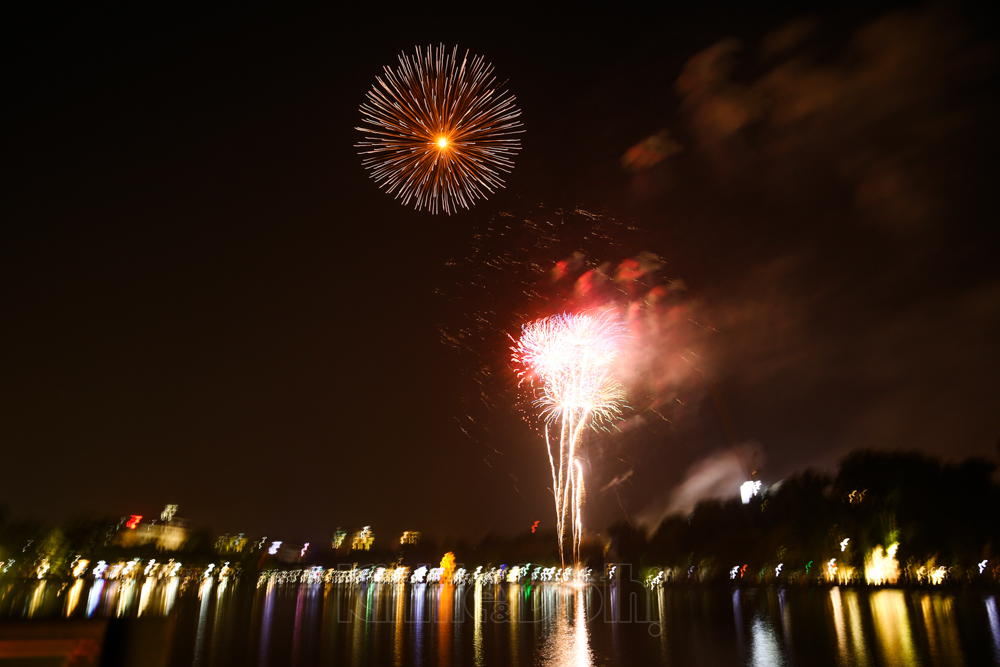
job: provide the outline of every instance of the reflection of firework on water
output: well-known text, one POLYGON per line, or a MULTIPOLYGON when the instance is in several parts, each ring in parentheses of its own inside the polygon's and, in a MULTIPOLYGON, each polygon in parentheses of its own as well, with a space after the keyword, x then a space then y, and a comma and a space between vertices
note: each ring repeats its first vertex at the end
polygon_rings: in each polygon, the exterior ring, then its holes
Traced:
POLYGON ((457 45, 449 56, 441 45, 424 51, 418 47, 415 56, 400 55, 398 69, 385 68, 385 77, 367 93, 367 100, 360 108, 369 127, 357 127, 367 135, 356 147, 365 149, 363 163, 377 183, 408 205, 412 198, 418 210, 426 208, 434 214, 441 210, 449 214, 461 206, 466 208, 504 184, 499 172, 510 172, 521 141, 512 135, 522 132, 514 96, 498 90, 492 67, 480 56, 469 57, 468 52, 459 60, 457 45))
POLYGON ((579 562, 579 547, 582 536, 582 515, 583 490, 582 468, 577 457, 581 434, 585 428, 621 418, 624 388, 611 374, 612 364, 619 355, 619 349, 624 330, 617 313, 609 311, 604 313, 564 314, 541 319, 524 325, 521 336, 513 348, 513 361, 522 367, 521 381, 538 382, 540 394, 534 401, 535 406, 541 408, 545 423, 545 437, 551 469, 556 511, 556 526, 560 557, 564 565, 563 546, 566 516, 572 521, 573 555, 574 563, 579 562), (553 456, 553 445, 559 452, 553 456))

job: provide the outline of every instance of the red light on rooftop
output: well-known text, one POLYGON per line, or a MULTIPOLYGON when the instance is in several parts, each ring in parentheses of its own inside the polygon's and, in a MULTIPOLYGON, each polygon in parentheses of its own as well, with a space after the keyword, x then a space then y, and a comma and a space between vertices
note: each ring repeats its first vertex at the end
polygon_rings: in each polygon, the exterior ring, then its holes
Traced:
POLYGON ((136 529, 138 525, 142 518, 142 515, 130 515, 130 519, 126 524, 127 528, 132 529, 136 529))

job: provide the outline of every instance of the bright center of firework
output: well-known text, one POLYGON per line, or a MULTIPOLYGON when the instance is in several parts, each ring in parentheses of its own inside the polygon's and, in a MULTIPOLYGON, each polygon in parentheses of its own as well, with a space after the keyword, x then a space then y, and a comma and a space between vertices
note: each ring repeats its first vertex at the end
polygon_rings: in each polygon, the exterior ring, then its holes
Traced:
POLYGON ((449 143, 447 137, 443 136, 438 137, 437 144, 440 149, 448 148, 447 147, 449 143))

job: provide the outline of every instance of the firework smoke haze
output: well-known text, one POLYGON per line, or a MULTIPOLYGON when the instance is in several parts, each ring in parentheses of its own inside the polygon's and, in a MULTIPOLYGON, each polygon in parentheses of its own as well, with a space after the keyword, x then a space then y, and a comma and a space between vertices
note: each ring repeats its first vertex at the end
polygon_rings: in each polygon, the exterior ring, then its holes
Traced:
POLYGON ((360 109, 368 126, 355 128, 367 136, 355 147, 365 149, 363 164, 376 182, 407 205, 413 200, 417 210, 452 213, 460 206, 466 208, 503 186, 501 172, 509 173, 514 167, 512 159, 520 149, 520 140, 515 135, 523 132, 514 96, 498 89, 491 65, 480 56, 459 55, 457 45, 448 56, 443 45, 424 51, 418 47, 415 56, 400 55, 398 69, 385 68, 384 79, 379 77, 360 109))
POLYGON ((521 380, 534 386, 537 380, 539 395, 534 402, 545 422, 545 438, 551 469, 560 557, 564 565, 563 546, 567 514, 572 522, 572 554, 575 563, 579 562, 582 524, 583 481, 578 449, 583 431, 620 418, 625 395, 623 386, 613 377, 613 365, 618 355, 625 330, 616 311, 606 311, 602 313, 563 314, 537 320, 524 326, 521 337, 513 348, 513 361, 522 367, 521 380))

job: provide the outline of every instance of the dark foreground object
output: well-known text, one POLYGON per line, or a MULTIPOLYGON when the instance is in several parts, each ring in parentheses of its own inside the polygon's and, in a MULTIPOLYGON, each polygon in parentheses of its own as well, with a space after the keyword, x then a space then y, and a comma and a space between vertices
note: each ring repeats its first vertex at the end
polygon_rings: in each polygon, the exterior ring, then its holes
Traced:
POLYGON ((0 667, 164 667, 168 664, 173 638, 175 616, 163 618, 38 620, 11 620, 0 622, 0 667))

